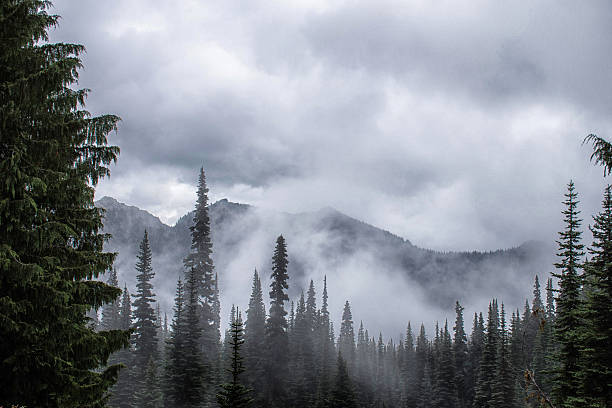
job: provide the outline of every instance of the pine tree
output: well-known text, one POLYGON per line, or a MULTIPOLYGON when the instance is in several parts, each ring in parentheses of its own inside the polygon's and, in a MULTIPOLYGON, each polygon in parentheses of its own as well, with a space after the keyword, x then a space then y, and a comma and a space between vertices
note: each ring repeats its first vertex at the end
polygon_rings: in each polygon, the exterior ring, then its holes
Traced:
POLYGON ((253 276, 252 290, 247 313, 247 318, 245 328, 244 343, 245 364, 250 369, 246 372, 247 382, 252 389, 256 400, 262 399, 264 388, 266 354, 265 345, 265 333, 266 315, 260 278, 256 269, 253 276))
MULTIPOLYGON (((429 347, 428 341, 426 336, 424 324, 421 324, 419 335, 417 338, 415 353, 415 378, 414 380, 417 387, 416 395, 422 395, 425 391, 422 387, 423 384, 431 386, 431 378, 425 378, 426 374, 425 371, 428 359, 429 347)), ((432 375, 430 371, 428 375, 432 375)))
POLYGON ((316 345, 318 360, 317 364, 320 368, 320 373, 317 386, 317 396, 318 406, 325 405, 329 398, 331 376, 333 363, 334 349, 334 341, 333 328, 329 319, 327 281, 325 276, 322 297, 322 305, 318 314, 318 318, 316 338, 316 345))
POLYGON ((310 329, 310 324, 303 292, 302 293, 299 300, 295 318, 295 324, 292 337, 293 341, 291 361, 292 360, 291 368, 293 383, 291 394, 294 396, 292 405, 296 407, 310 407, 314 396, 315 386, 315 370, 312 339, 310 329))
POLYGON ((95 279, 112 267, 115 254, 103 252, 103 244, 110 236, 101 233, 104 212, 93 205, 94 189, 98 181, 109 174, 108 165, 116 160, 120 148, 107 145, 107 135, 116 128, 118 117, 111 115, 93 117, 82 108, 88 91, 75 89, 83 46, 72 44, 49 44, 47 31, 57 25, 60 16, 48 15, 51 1, 35 0, 1 1, 0 8, 0 145, 0 243, 0 401, 0 405, 55 406, 69 407, 103 405, 107 389, 115 382, 120 367, 115 365, 102 369, 111 353, 128 343, 129 334, 119 331, 94 331, 87 326, 86 311, 116 300, 121 291, 95 279))
POLYGON ((585 326, 581 341, 581 354, 582 364, 580 376, 583 382, 584 394, 590 406, 612 406, 612 332, 612 193, 611 186, 607 186, 604 195, 601 212, 593 218, 594 224, 590 227, 593 237, 593 242, 589 250, 591 257, 585 268, 585 289, 584 316, 585 326))
POLYGON ((195 407, 200 405, 204 396, 208 393, 212 393, 214 386, 210 383, 216 379, 216 373, 210 367, 216 363, 216 359, 208 362, 208 367, 201 348, 203 332, 200 325, 201 321, 198 311, 201 304, 198 301, 198 280, 196 270, 197 269, 193 268, 188 271, 185 289, 184 329, 183 330, 184 336, 182 353, 188 356, 188 361, 184 369, 184 380, 183 389, 186 390, 187 395, 183 396, 187 401, 187 405, 195 407))
POLYGON ((244 385, 239 378, 245 371, 242 361, 244 360, 240 354, 240 347, 244 344, 243 333, 243 326, 241 314, 237 309, 231 322, 230 338, 229 342, 231 359, 230 364, 230 369, 226 370, 231 374, 231 382, 227 383, 221 385, 222 390, 216 395, 220 408, 240 408, 249 406, 253 401, 250 396, 251 390, 244 385))
POLYGON ((271 302, 269 315, 266 326, 266 344, 268 353, 267 364, 267 401, 269 406, 283 407, 286 396, 286 385, 288 361, 288 340, 287 331, 288 325, 284 305, 289 299, 285 291, 288 289, 288 278, 287 269, 288 261, 285 241, 282 235, 276 239, 276 246, 272 260, 271 289, 269 294, 271 302))
POLYGON ((346 300, 343 311, 341 327, 338 342, 338 346, 339 350, 349 367, 352 367, 355 356, 355 339, 352 316, 349 302, 346 300))
POLYGON ((559 281, 559 291, 556 299, 557 313, 555 324, 555 332, 559 348, 558 353, 559 365, 553 383, 553 391, 556 404, 561 407, 574 407, 579 406, 584 402, 580 396, 579 365, 579 344, 581 336, 581 319, 580 314, 581 302, 580 298, 581 286, 581 277, 579 273, 581 266, 580 259, 583 254, 581 240, 581 221, 577 207, 578 203, 573 181, 569 181, 565 203, 566 208, 563 212, 565 225, 565 230, 559 233, 559 253, 560 261, 555 265, 559 272, 553 274, 559 281))
POLYGON ((154 276, 154 272, 152 268, 152 255, 149 243, 147 230, 145 230, 143 239, 139 247, 138 262, 136 263, 137 277, 137 291, 134 302, 134 342, 132 379, 134 388, 134 392, 139 393, 146 392, 141 388, 145 386, 145 375, 149 360, 157 361, 159 356, 155 313, 152 306, 155 298, 151 281, 154 276))
POLYGON ((337 363, 337 371, 335 385, 331 395, 330 408, 356 408, 357 404, 355 400, 354 391, 345 360, 343 358, 341 353, 339 351, 337 363))
POLYGON ((415 382, 416 372, 416 356, 414 347, 414 338, 410 322, 408 322, 404 346, 405 352, 403 370, 404 381, 406 388, 406 408, 416 408, 416 393, 418 385, 415 382))
MULTIPOLYGON (((192 241, 190 252, 184 260, 187 277, 193 272, 194 285, 197 290, 198 317, 201 334, 199 339, 201 355, 206 372, 204 379, 206 389, 215 387, 217 383, 219 358, 220 354, 220 312, 217 283, 212 256, 213 249, 210 234, 210 220, 208 212, 208 190, 204 171, 201 167, 198 181, 197 198, 192 226, 190 228, 192 241)), ((207 396, 213 396, 208 391, 207 396)))

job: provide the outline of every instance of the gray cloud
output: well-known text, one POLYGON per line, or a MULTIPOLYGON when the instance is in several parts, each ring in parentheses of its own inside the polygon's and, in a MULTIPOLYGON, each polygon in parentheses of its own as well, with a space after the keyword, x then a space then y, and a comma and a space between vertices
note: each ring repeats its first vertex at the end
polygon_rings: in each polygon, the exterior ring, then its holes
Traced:
POLYGON ((122 154, 110 180, 101 182, 97 196, 108 194, 157 214, 170 224, 193 207, 197 168, 205 165, 213 199, 227 198, 293 213, 331 205, 350 215, 392 231, 421 246, 442 249, 490 249, 513 246, 530 239, 553 240, 560 225, 560 203, 566 182, 573 177, 582 196, 585 215, 596 211, 604 181, 599 170, 588 163, 588 148, 580 146, 580 139, 589 132, 612 135, 612 125, 608 117, 612 107, 610 4, 605 1, 582 3, 549 0, 508 4, 480 1, 460 5, 453 2, 270 2, 147 2, 143 0, 98 2, 57 0, 54 11, 64 17, 52 36, 56 40, 81 42, 87 47, 80 85, 93 89, 87 105, 93 113, 112 112, 123 117, 119 133, 110 140, 122 147, 122 154))

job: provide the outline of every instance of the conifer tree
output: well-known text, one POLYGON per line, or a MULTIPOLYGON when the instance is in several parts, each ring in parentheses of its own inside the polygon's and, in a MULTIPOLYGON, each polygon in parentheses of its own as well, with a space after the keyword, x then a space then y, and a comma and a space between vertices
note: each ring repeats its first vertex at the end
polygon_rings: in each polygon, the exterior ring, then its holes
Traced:
POLYGON ((271 302, 269 315, 266 326, 266 342, 268 354, 267 363, 267 386, 266 398, 269 406, 283 407, 286 396, 286 385, 288 361, 288 338, 287 331, 288 325, 286 317, 287 313, 284 306, 289 299, 286 291, 288 287, 288 277, 287 268, 288 262, 286 244, 281 234, 276 241, 276 246, 272 260, 271 289, 269 294, 271 302))
MULTIPOLYGON (((130 400, 132 393, 131 380, 132 358, 132 349, 128 346, 116 352, 109 361, 113 359, 118 362, 126 366, 120 371, 116 385, 111 389, 111 393, 109 401, 109 406, 114 407, 127 408, 131 406, 130 400)), ((124 287, 120 306, 119 329, 124 330, 130 329, 132 325, 131 300, 127 285, 124 284, 124 287)))
POLYGON ((134 392, 139 393, 144 393, 146 384, 145 373, 150 360, 157 361, 159 356, 155 313, 152 305, 155 300, 155 296, 153 292, 153 286, 151 282, 154 276, 154 272, 152 266, 152 255, 149 243, 147 230, 145 230, 143 239, 140 244, 138 258, 136 265, 137 277, 137 291, 134 302, 134 334, 133 343, 134 345, 132 379, 134 392))
POLYGON ((230 368, 226 370, 230 373, 230 382, 221 385, 222 390, 217 395, 217 402, 221 408, 239 408, 248 407, 253 401, 250 396, 251 390, 242 383, 239 376, 245 372, 243 364, 243 358, 240 353, 240 347, 244 344, 243 333, 243 324, 241 314, 237 309, 231 322, 230 338, 228 343, 230 347, 230 368))
POLYGON ((457 399, 458 407, 464 408, 468 406, 467 390, 466 387, 468 357, 467 336, 465 332, 464 325, 463 312, 464 308, 460 305, 459 301, 456 301, 455 310, 456 316, 454 329, 453 353, 455 368, 455 380, 457 392, 457 399))
POLYGON ((343 357, 351 368, 355 357, 355 339, 352 316, 349 302, 346 300, 343 311, 341 327, 338 342, 338 348, 343 357))
POLYGON ((416 356, 414 347, 414 338, 410 322, 408 322, 404 346, 405 351, 403 368, 403 376, 406 389, 406 406, 409 408, 416 408, 416 398, 417 384, 415 384, 416 372, 416 356))
POLYGON ((310 331, 310 325, 303 291, 299 300, 295 318, 295 323, 293 335, 292 360, 293 385, 292 390, 293 398, 293 406, 298 407, 310 407, 315 389, 315 370, 312 339, 310 331))
POLYGON ((103 405, 108 388, 115 382, 120 366, 114 365, 103 369, 110 354, 128 343, 129 334, 119 331, 94 331, 87 326, 86 311, 114 301, 121 291, 95 279, 112 267, 115 254, 103 252, 103 243, 110 237, 102 233, 103 211, 93 206, 94 189, 98 181, 109 174, 108 165, 116 160, 120 148, 107 145, 107 135, 116 128, 118 117, 111 115, 93 117, 83 109, 88 90, 75 88, 81 63, 79 57, 85 48, 79 44, 49 44, 47 31, 57 25, 60 16, 48 15, 51 1, 35 0, 1 1, 0 8, 0 141, 0 175, 0 289, 0 405, 81 407, 103 405))
POLYGON ((456 374, 455 365, 453 357, 452 342, 450 334, 448 330, 448 323, 445 322, 444 330, 440 337, 440 346, 438 361, 436 365, 436 384, 435 407, 440 408, 454 408, 458 406, 458 401, 456 383, 456 374))
POLYGON ((497 353, 499 345, 499 314, 496 300, 493 300, 489 305, 487 322, 486 337, 479 369, 474 401, 474 405, 478 407, 485 408, 491 407, 492 396, 494 379, 497 366, 497 353))
POLYGON ((192 390, 186 386, 187 382, 185 379, 186 369, 189 357, 184 353, 185 347, 185 318, 184 313, 185 303, 183 282, 178 278, 174 309, 174 317, 171 324, 171 333, 166 346, 166 363, 164 377, 164 394, 166 406, 186 406, 189 400, 189 392, 192 390))
POLYGON ((479 314, 475 313, 474 316, 472 331, 468 345, 468 361, 466 381, 466 399, 468 402, 468 406, 472 404, 475 396, 476 386, 485 341, 484 330, 484 321, 482 313, 479 314))
POLYGON ((338 353, 336 381, 331 395, 330 408, 355 408, 358 406, 355 399, 353 387, 346 364, 342 356, 341 352, 338 353))
POLYGON ((602 206, 602 211, 593 218, 594 223, 590 227, 593 237, 593 242, 589 250, 591 257, 585 268, 585 286, 584 319, 585 323, 581 341, 581 355, 582 365, 580 375, 583 382, 584 394, 590 406, 612 406, 612 259, 612 195, 611 186, 606 186, 602 206))
POLYGON ((163 408, 163 395, 160 387, 158 375, 157 365, 151 357, 146 367, 144 374, 144 385, 137 390, 134 396, 134 406, 141 408, 163 408))
POLYGON ((192 269, 194 284, 197 290, 197 297, 199 325, 201 332, 199 340, 203 364, 207 371, 204 378, 206 388, 214 387, 217 383, 218 367, 220 351, 220 313, 217 282, 212 257, 213 248, 210 233, 210 220, 208 212, 208 191, 204 169, 200 168, 197 192, 197 200, 194 213, 193 224, 190 228, 192 241, 190 252, 184 260, 184 264, 186 271, 186 276, 190 276, 192 269))
POLYGON ((246 374, 247 382, 253 389, 253 393, 256 400, 260 400, 264 389, 265 367, 266 356, 265 343, 265 333, 266 315, 260 278, 256 269, 253 276, 252 292, 250 297, 244 336, 245 364, 249 368, 246 374))
MULTIPOLYGON (((100 326, 102 330, 108 330, 121 329, 120 314, 120 299, 118 298, 102 306, 102 317, 100 326)), ((113 268, 106 283, 110 286, 118 288, 118 282, 116 270, 113 268)))
POLYGON ((490 406, 494 408, 501 408, 514 407, 515 388, 514 383, 515 377, 512 372, 508 344, 508 334, 506 328, 506 323, 504 305, 502 304, 501 309, 500 320, 499 341, 496 360, 497 365, 494 376, 491 393, 491 401, 490 406))
MULTIPOLYGON (((425 391, 422 387, 423 384, 427 385, 431 388, 431 378, 425 378, 425 370, 428 360, 429 346, 425 331, 424 324, 421 324, 419 335, 417 338, 415 353, 415 376, 414 380, 416 385, 417 390, 416 395, 422 395, 425 391)), ((431 371, 427 374, 431 376, 431 371)), ((431 367, 429 367, 430 371, 431 367)))
POLYGON ((318 359, 318 365, 320 368, 320 373, 317 388, 317 395, 318 405, 324 404, 328 400, 330 389, 330 382, 332 375, 332 368, 334 352, 334 340, 333 329, 330 322, 328 306, 328 300, 327 281, 325 275, 322 296, 322 305, 318 315, 317 333, 316 337, 317 339, 316 344, 318 359))
POLYGON ((580 297, 581 287, 581 277, 579 272, 581 268, 580 258, 584 255, 581 240, 581 220, 579 216, 577 194, 575 190, 573 180, 568 183, 568 191, 565 195, 566 199, 564 203, 567 208, 563 211, 565 226, 565 230, 559 233, 559 250, 558 255, 561 259, 555 265, 559 272, 553 274, 559 281, 559 291, 556 299, 557 315, 555 322, 555 332, 558 345, 558 355, 559 363, 553 384, 553 391, 556 404, 561 407, 574 407, 582 404, 584 399, 580 396, 579 365, 579 344, 581 336, 582 319, 580 315, 581 301, 580 297))

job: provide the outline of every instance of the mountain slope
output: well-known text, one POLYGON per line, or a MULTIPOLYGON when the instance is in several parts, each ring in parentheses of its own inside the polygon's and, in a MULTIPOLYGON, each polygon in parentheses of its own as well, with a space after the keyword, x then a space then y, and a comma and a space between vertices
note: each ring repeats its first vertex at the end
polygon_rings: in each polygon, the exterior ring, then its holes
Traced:
MULTIPOLYGON (((407 309, 416 315, 419 310, 449 311, 457 298, 467 305, 480 305, 494 295, 514 306, 520 306, 529 292, 534 274, 547 272, 550 261, 542 244, 530 242, 515 248, 490 252, 460 252, 442 253, 416 247, 409 241, 329 208, 310 213, 292 214, 264 211, 248 205, 233 203, 224 199, 210 205, 211 231, 213 243, 213 258, 218 273, 225 311, 234 303, 245 305, 248 300, 250 281, 254 267, 260 270, 265 283, 270 271, 270 260, 276 235, 283 234, 287 240, 289 253, 290 295, 295 298, 312 278, 319 289, 323 276, 327 275, 334 302, 349 299, 360 304, 363 313, 389 313, 398 308, 407 309)), ((175 226, 167 226, 148 212, 121 203, 109 197, 104 197, 95 204, 105 209, 104 231, 114 235, 105 248, 119 253, 116 265, 120 279, 133 289, 135 281, 134 265, 138 246, 146 227, 149 233, 156 276, 154 283, 163 309, 170 311, 176 280, 183 273, 182 260, 189 250, 192 214, 184 215, 175 226)))

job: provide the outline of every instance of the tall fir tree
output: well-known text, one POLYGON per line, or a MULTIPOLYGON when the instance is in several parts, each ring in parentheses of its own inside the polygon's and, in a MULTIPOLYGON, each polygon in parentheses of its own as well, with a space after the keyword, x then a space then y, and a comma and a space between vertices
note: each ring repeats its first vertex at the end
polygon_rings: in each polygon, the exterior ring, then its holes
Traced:
POLYGON ((152 280, 154 276, 154 272, 152 266, 152 256, 147 231, 145 230, 143 238, 140 244, 138 258, 136 266, 137 291, 135 295, 134 306, 134 334, 133 343, 134 347, 133 356, 133 361, 132 380, 135 393, 146 393, 146 381, 145 374, 150 360, 157 361, 159 356, 155 313, 152 305, 155 301, 155 295, 153 292, 152 280))
POLYGON ((496 365, 491 393, 491 401, 490 406, 493 408, 500 408, 515 407, 515 376, 512 370, 509 351, 508 333, 506 327, 506 322, 504 304, 501 305, 498 349, 497 350, 496 365))
POLYGON ((467 336, 465 332, 463 313, 464 308, 460 305, 459 301, 456 301, 455 308, 455 313, 456 315, 454 328, 453 354, 455 369, 455 381, 457 392, 457 406, 461 408, 465 408, 469 406, 467 394, 468 394, 466 381, 468 374, 468 355, 467 336))
POLYGON ((249 368, 246 374, 247 382, 252 389, 256 405, 262 403, 264 389, 265 371, 266 356, 265 343, 265 335, 266 315, 260 278, 256 269, 253 276, 252 290, 247 311, 247 317, 244 338, 245 342, 244 346, 245 364, 249 368))
POLYGON ((484 325, 484 321, 482 313, 479 314, 475 313, 474 316, 472 331, 468 345, 468 356, 466 382, 466 399, 468 402, 468 406, 471 406, 474 400, 479 370, 483 352, 485 340, 484 325))
POLYGON ((499 327, 499 313, 496 299, 489 304, 485 342, 479 368, 474 400, 474 407, 487 408, 491 407, 494 380, 498 362, 497 355, 500 340, 499 327))
POLYGON ((230 373, 230 382, 221 385, 221 391, 217 393, 217 401, 220 408, 241 408, 250 406, 253 401, 250 395, 252 390, 244 385, 240 377, 245 371, 243 364, 243 358, 240 353, 240 349, 245 341, 243 337, 243 324, 240 311, 236 309, 231 322, 230 337, 228 342, 230 349, 230 368, 226 370, 230 373))
POLYGON ((0 2, 0 145, 0 175, 0 292, 0 406, 17 405, 55 407, 99 406, 104 404, 106 391, 115 381, 120 367, 116 364, 103 369, 110 355, 128 342, 130 333, 118 331, 95 331, 87 326, 86 311, 116 300, 121 291, 95 279, 112 267, 115 254, 103 252, 103 243, 110 237, 102 232, 103 211, 93 206, 94 189, 98 181, 109 174, 108 165, 116 160, 120 148, 107 145, 107 135, 116 128, 118 117, 111 115, 93 117, 83 109, 88 90, 76 88, 83 45, 48 42, 48 31, 57 25, 60 16, 47 14, 52 2, 40 0, 17 0, 0 2))
MULTIPOLYGON (((108 330, 121 329, 120 314, 120 299, 118 298, 102 306, 102 317, 100 326, 102 330, 108 330)), ((119 287, 116 270, 113 268, 110 272, 107 282, 109 286, 117 288, 119 287)))
POLYGON ((593 217, 593 225, 589 227, 593 236, 593 242, 589 250, 591 258, 585 267, 584 326, 581 342, 581 355, 582 365, 580 375, 584 389, 583 393, 590 406, 612 406, 612 236, 612 187, 608 185, 605 189, 601 212, 593 217))
POLYGON ((352 368, 355 357, 355 340, 354 329, 351 310, 348 300, 345 303, 342 316, 342 320, 340 332, 338 339, 338 348, 349 368, 352 368))
MULTIPOLYGON (((197 192, 197 200, 194 213, 193 224, 190 228, 192 241, 190 252, 184 260, 186 271, 186 276, 190 276, 193 270, 193 278, 197 289, 198 317, 201 331, 200 342, 200 347, 204 365, 207 371, 204 377, 205 388, 214 388, 217 383, 219 373, 220 343, 220 311, 218 293, 218 286, 212 256, 213 248, 210 233, 210 220, 208 210, 208 191, 205 173, 201 167, 199 176, 197 192)), ((209 402, 213 402, 211 393, 207 393, 209 402)))
POLYGON ((269 293, 271 305, 266 326, 267 367, 266 396, 268 406, 277 407, 283 407, 286 399, 286 385, 288 374, 287 370, 289 357, 288 353, 289 349, 287 329, 288 325, 286 317, 285 303, 290 299, 286 292, 288 288, 288 275, 287 271, 288 261, 286 242, 281 234, 276 241, 276 245, 272 260, 271 289, 269 293))
POLYGON ((564 231, 560 232, 558 244, 559 248, 558 255, 560 259, 555 265, 558 271, 552 275, 558 279, 559 291, 556 299, 557 315, 555 322, 555 333, 558 346, 558 353, 559 365, 553 381, 553 396, 556 404, 560 407, 575 407, 583 405, 584 400, 580 394, 579 365, 579 346, 582 329, 582 319, 580 315, 582 279, 580 273, 582 267, 581 258, 584 254, 581 239, 581 219, 579 218, 578 201, 573 181, 569 181, 564 203, 566 208, 563 212, 565 227, 564 231))
POLYGON ((345 360, 343 358, 341 353, 339 351, 337 362, 337 370, 335 384, 331 394, 331 400, 328 408, 354 408, 358 407, 355 397, 352 383, 345 360))
POLYGON ((438 359, 436 366, 436 383, 435 407, 440 408, 455 408, 459 406, 456 383, 456 369, 453 356, 452 341, 448 328, 448 323, 446 322, 440 338, 440 347, 438 359))

